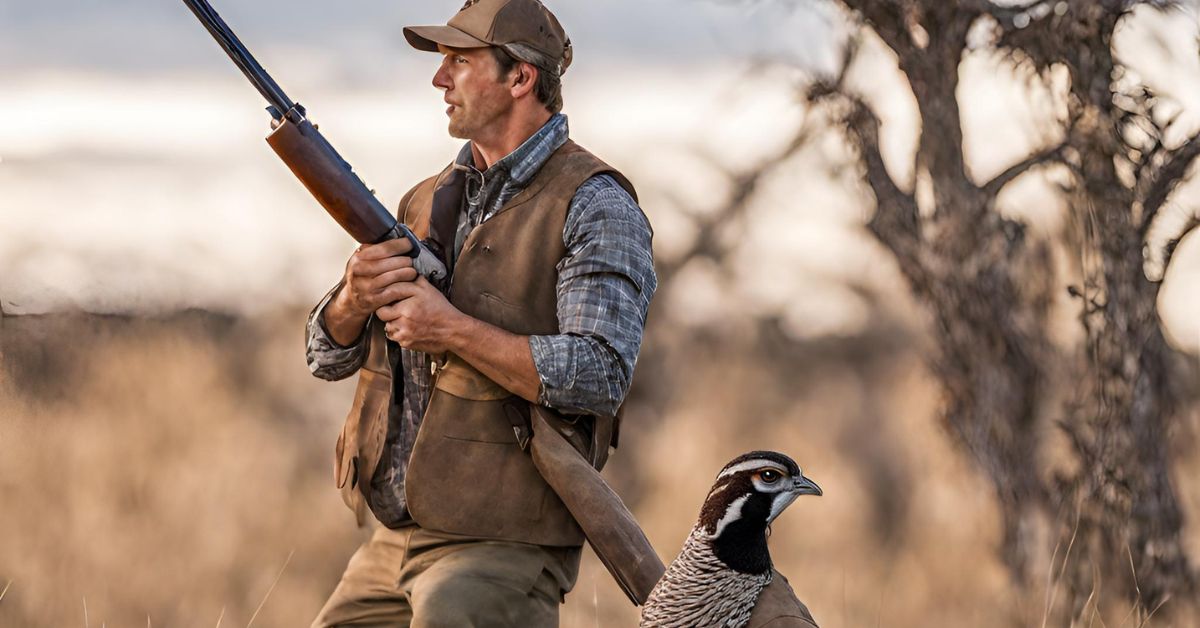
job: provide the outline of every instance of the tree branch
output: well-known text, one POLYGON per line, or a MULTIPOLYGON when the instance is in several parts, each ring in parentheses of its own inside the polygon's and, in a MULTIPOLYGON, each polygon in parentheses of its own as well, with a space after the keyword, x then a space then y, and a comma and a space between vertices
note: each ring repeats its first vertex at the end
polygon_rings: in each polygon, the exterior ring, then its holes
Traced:
POLYGON ((914 48, 906 23, 905 17, 901 12, 898 3, 878 0, 843 0, 843 4, 849 8, 861 18, 876 34, 881 40, 899 56, 901 56, 914 48))
POLYGON ((1138 198, 1146 198, 1146 189, 1152 182, 1151 172, 1170 156, 1171 151, 1165 146, 1165 138, 1183 111, 1177 112, 1164 123, 1160 125, 1153 120, 1153 106, 1144 116, 1151 126, 1150 136, 1154 139, 1149 148, 1144 149, 1133 147, 1141 152, 1142 156, 1136 165, 1137 169, 1135 177, 1138 198))
POLYGON ((1169 270, 1172 259, 1180 243, 1191 233, 1200 229, 1200 215, 1194 215, 1177 236, 1168 241, 1164 250, 1164 255, 1162 265, 1162 278, 1165 279, 1166 275, 1169 270))
MULTIPOLYGON (((878 34, 878 24, 871 27, 862 26, 858 34, 851 37, 843 51, 842 64, 836 77, 812 82, 803 94, 809 106, 827 105, 833 113, 832 118, 840 125, 845 136, 855 148, 866 182, 876 199, 876 211, 866 227, 904 263, 915 262, 920 238, 919 210, 914 196, 900 189, 887 171, 879 144, 880 121, 863 100, 846 89, 845 79, 860 47, 861 34, 869 28, 874 28, 878 34)), ((862 0, 845 3, 862 16, 866 10, 882 11, 883 2, 862 0)))
POLYGON ((1139 228, 1140 235, 1144 238, 1160 210, 1176 187, 1184 180, 1192 164, 1200 154, 1200 132, 1190 138, 1179 148, 1172 152, 1168 160, 1159 171, 1153 182, 1149 186, 1143 201, 1142 221, 1139 228))
POLYGON ((1023 160, 1011 166, 985 184, 982 188, 989 199, 994 198, 1004 187, 1036 166, 1051 162, 1062 163, 1062 151, 1066 146, 1065 142, 1057 146, 1034 153, 1023 160))
POLYGON ((658 269, 660 285, 670 284, 670 278, 690 262, 698 258, 708 258, 718 262, 728 255, 729 244, 722 243, 719 232, 731 224, 745 217, 750 207, 750 201, 762 181, 809 143, 812 136, 812 129, 806 119, 787 145, 776 154, 765 159, 755 166, 739 173, 731 173, 727 176, 732 180, 732 191, 720 207, 701 216, 693 214, 697 229, 696 238, 688 249, 673 259, 659 263, 658 269))
POLYGON ((989 0, 961 0, 962 5, 983 15, 990 15, 1004 28, 1014 27, 1016 18, 1021 15, 1026 15, 1031 19, 1037 19, 1040 7, 1051 5, 1052 0, 1031 0, 1018 4, 1000 6, 989 0))
POLYGON ((919 210, 914 196, 904 192, 898 187, 887 170, 880 150, 879 139, 880 120, 860 98, 844 95, 852 108, 843 121, 846 134, 856 148, 865 173, 865 178, 876 199, 876 212, 868 224, 868 228, 898 255, 906 259, 912 259, 913 250, 920 239, 919 210))

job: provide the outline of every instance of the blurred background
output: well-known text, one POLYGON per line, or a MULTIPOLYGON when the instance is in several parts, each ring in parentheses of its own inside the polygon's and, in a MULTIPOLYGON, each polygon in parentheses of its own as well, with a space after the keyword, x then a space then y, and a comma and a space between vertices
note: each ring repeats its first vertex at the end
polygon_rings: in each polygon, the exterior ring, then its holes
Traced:
MULTIPOLYGON (((969 429, 952 373, 955 309, 937 296, 938 273, 928 272, 877 224, 876 205, 889 211, 878 174, 893 178, 932 230, 950 210, 926 140, 940 128, 906 79, 920 73, 904 55, 932 55, 957 16, 934 9, 975 3, 878 2, 907 9, 864 20, 856 2, 646 0, 550 1, 574 42, 577 59, 564 81, 573 137, 630 176, 653 223, 661 282, 616 455, 606 471, 666 561, 675 556, 719 467, 750 448, 788 452, 826 491, 822 499, 802 498, 776 522, 770 540, 775 562, 824 627, 1066 625, 1089 614, 1137 626, 1163 599, 1168 625, 1198 625, 1183 603, 1195 589, 1192 570, 1151 603, 1113 583, 1081 585, 1064 572, 1103 572, 1101 564, 1070 560, 1079 520, 1088 482, 1057 482, 1090 464, 1073 426, 1083 399, 1108 399, 1087 386, 1094 329, 1074 293, 1090 291, 1088 255, 1077 265, 1081 228, 1071 185, 1051 167, 1015 179, 986 204, 1041 251, 1009 278, 1017 290, 1036 283, 1038 352, 1030 352, 1039 397, 1005 445, 1030 465, 1032 515, 1011 504, 1026 494, 1007 485, 969 429), (910 48, 896 48, 887 15, 907 26, 910 48)), ((331 455, 354 385, 312 379, 304 362, 305 313, 339 277, 354 246, 264 144, 269 121, 260 98, 182 3, 156 0, 0 2, 0 626, 300 626, 310 622, 363 538, 330 481, 331 455)), ((215 2, 242 40, 388 205, 455 156, 459 143, 446 135, 442 100, 430 83, 439 58, 406 47, 402 25, 445 22, 461 1, 215 2)), ((1200 237, 1185 237, 1197 211, 1188 156, 1155 223, 1133 244, 1155 286, 1131 301, 1157 313, 1172 396, 1155 431, 1178 524, 1171 533, 1184 556, 1200 557, 1200 456, 1195 453, 1200 322, 1200 237)), ((1067 69, 996 52, 1007 41, 975 23, 949 93, 958 97, 963 159, 973 180, 984 183, 1076 125, 1067 69)), ((1111 43, 1130 81, 1153 90, 1162 145, 1186 155, 1200 123, 1200 61, 1195 7, 1164 11, 1144 6, 1123 17, 1111 43)), ((562 614, 564 627, 635 625, 636 613, 591 554, 562 614)), ((1072 18, 1087 2, 1031 3, 1049 10, 1022 12, 1002 2, 991 28, 1053 39, 1038 23, 1072 18)), ((1131 543, 1132 584, 1159 544, 1131 543)), ((1064 158, 1066 171, 1085 170, 1085 155, 1064 158)))

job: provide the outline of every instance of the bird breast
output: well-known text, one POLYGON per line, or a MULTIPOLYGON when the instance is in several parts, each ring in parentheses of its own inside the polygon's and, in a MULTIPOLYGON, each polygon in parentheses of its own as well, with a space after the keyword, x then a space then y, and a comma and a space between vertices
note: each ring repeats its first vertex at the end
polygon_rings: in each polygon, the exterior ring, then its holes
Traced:
POLYGON ((647 628, 739 628, 748 621, 760 593, 772 581, 772 570, 762 574, 740 573, 728 567, 718 559, 703 531, 698 525, 689 536, 678 558, 672 562, 663 577, 655 587, 642 609, 640 627, 647 628))

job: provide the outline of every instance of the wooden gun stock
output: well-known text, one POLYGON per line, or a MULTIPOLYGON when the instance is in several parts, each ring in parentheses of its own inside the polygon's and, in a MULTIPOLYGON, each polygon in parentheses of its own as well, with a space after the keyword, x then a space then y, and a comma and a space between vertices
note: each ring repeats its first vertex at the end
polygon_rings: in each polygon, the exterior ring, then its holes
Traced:
POLYGON ((344 230, 361 243, 376 243, 397 238, 407 238, 412 248, 408 254, 413 260, 413 267, 435 285, 442 285, 448 276, 443 262, 386 209, 318 130, 303 115, 303 109, 297 106, 274 122, 274 131, 266 138, 268 143, 280 158, 320 204, 344 230))
POLYGON ((596 554, 634 605, 643 605, 654 587, 665 572, 665 567, 631 512, 593 466, 558 432, 544 416, 544 409, 534 406, 531 418, 533 435, 530 450, 535 466, 577 521, 596 554))
POLYGON ((397 222, 393 215, 383 206, 322 135, 306 118, 296 124, 285 116, 275 125, 275 129, 267 138, 267 142, 281 159, 339 225, 360 243, 377 243, 388 239, 397 222))

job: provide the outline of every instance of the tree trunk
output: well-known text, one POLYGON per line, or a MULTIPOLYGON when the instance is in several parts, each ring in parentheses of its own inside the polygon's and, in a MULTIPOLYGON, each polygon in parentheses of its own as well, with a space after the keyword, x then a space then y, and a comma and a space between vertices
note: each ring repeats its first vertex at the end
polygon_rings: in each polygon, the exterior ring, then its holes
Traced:
POLYGON ((934 206, 923 208, 889 176, 879 149, 879 121, 869 107, 839 80, 809 85, 809 100, 830 109, 858 154, 863 178, 876 199, 876 213, 867 227, 892 252, 918 300, 930 309, 937 349, 932 368, 946 391, 943 419, 953 435, 995 487, 1003 520, 1002 557, 1019 582, 1030 584, 1026 528, 1032 514, 1048 506, 1067 523, 1061 539, 1080 539, 1063 560, 1071 616, 1078 617, 1102 578, 1107 593, 1118 583, 1121 599, 1132 601, 1144 618, 1172 596, 1192 600, 1198 590, 1181 541, 1182 516, 1171 480, 1170 429, 1180 411, 1173 380, 1181 358, 1165 343, 1156 312, 1158 285, 1144 274, 1146 235, 1157 213, 1200 152, 1200 133, 1178 148, 1165 148, 1166 129, 1148 90, 1117 94, 1123 69, 1114 58, 1111 37, 1136 0, 1036 1, 1000 7, 986 0, 907 0, 901 1, 841 0, 859 23, 891 49, 915 96, 922 126, 915 162, 917 176, 928 175, 934 206), (1061 66, 1071 74, 1063 144, 1032 155, 984 185, 976 185, 966 176, 957 88, 966 35, 979 18, 994 20, 997 47, 1035 78, 1061 66), (1027 241, 1023 225, 998 215, 994 200, 1004 186, 1033 167, 1050 161, 1066 164, 1073 178, 1067 197, 1073 218, 1086 235, 1074 243, 1076 257, 1085 260, 1083 287, 1073 289, 1083 304, 1084 343, 1076 354, 1052 352, 1047 322, 1054 284, 1047 244, 1027 241), (1062 364, 1077 376, 1077 391, 1061 422, 1073 445, 1075 471, 1044 488, 1038 438, 1046 380, 1062 364), (1135 125, 1153 136, 1126 133, 1135 125))

